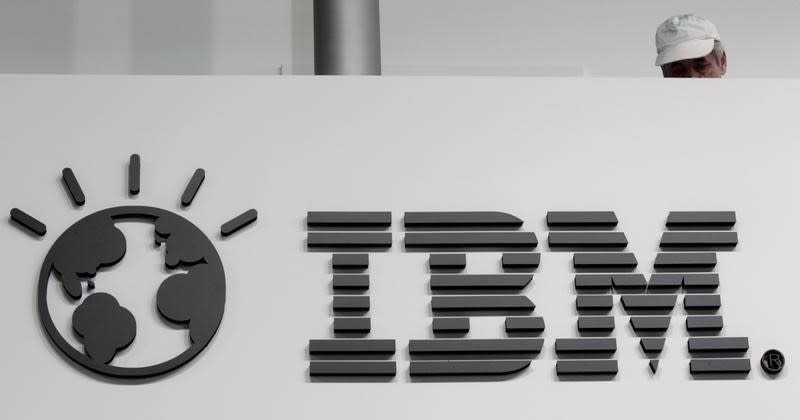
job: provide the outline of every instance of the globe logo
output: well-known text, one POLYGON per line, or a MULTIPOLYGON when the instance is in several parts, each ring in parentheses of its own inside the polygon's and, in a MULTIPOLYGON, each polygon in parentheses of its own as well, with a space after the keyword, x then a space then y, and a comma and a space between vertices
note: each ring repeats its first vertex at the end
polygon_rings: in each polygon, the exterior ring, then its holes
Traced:
MULTIPOLYGON (((42 264, 37 283, 38 314, 43 327, 53 344, 72 361, 99 374, 120 378, 150 378, 175 370, 193 359, 208 346, 221 324, 225 305, 226 279, 222 261, 211 240, 197 227, 182 216, 161 208, 142 206, 120 206, 100 210, 79 220, 64 231, 50 248, 42 264), (95 291, 95 282, 102 282, 104 273, 97 272, 111 269, 125 258, 128 240, 116 224, 131 221, 151 223, 155 246, 164 247, 163 262, 168 274, 157 287, 154 301, 160 321, 172 328, 185 329, 188 333, 188 346, 181 352, 165 360, 143 366, 118 366, 113 363, 116 354, 131 345, 136 338, 137 326, 136 315, 122 305, 118 296, 105 291, 95 291), (51 282, 55 282, 73 308, 71 318, 72 331, 83 347, 73 345, 56 326, 48 300, 51 282)), ((17 208, 11 210, 11 219, 34 234, 42 236, 47 232, 44 224, 17 208)), ((258 213, 252 208, 222 225, 221 236, 228 236, 255 221, 258 213)), ((64 184, 76 205, 82 206, 86 198, 71 169, 67 168, 63 173, 64 184)), ((182 198, 182 206, 190 206, 206 173, 199 168, 190 181, 182 198)), ((129 170, 129 188, 132 195, 138 194, 140 162, 139 155, 132 155, 129 170)))

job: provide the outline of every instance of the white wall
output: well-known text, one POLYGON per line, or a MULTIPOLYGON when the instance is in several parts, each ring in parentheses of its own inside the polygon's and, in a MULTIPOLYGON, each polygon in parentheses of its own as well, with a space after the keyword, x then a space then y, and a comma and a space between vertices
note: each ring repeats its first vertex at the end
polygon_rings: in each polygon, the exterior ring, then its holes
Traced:
MULTIPOLYGON (((797 333, 797 239, 800 235, 800 147, 796 133, 800 80, 729 80, 709 84, 691 80, 452 77, 320 78, 298 77, 114 77, 0 76, 0 212, 17 206, 47 223, 48 235, 35 241, 4 219, 0 225, 2 268, 0 387, 3 418, 10 420, 175 420, 220 419, 401 420, 418 419, 503 420, 612 418, 616 420, 735 419, 796 420, 800 382, 800 337, 797 333), (61 232, 81 217, 118 204, 159 206, 188 218, 212 239, 225 264, 226 306, 221 328, 208 348, 184 369, 150 382, 124 383, 89 375, 61 357, 40 328, 36 307, 36 278, 47 251, 61 232), (736 210, 740 242, 735 251, 718 254, 724 336, 749 336, 752 372, 743 380, 694 380, 689 376, 684 309, 680 303, 674 309, 657 375, 653 376, 616 295, 614 310, 620 372, 612 382, 575 382, 556 378, 555 338, 577 336, 571 252, 555 252, 547 246, 546 210, 614 209, 639 263, 637 271, 650 275, 668 210, 736 210), (408 210, 494 210, 510 212, 524 220, 523 230, 537 233, 542 263, 525 291, 546 323, 544 350, 527 370, 501 381, 413 383, 409 376, 408 339, 431 338, 428 254, 404 250, 401 213, 408 210), (331 338, 330 253, 305 251, 305 218, 307 210, 392 210, 394 247, 370 256, 371 337, 397 339, 397 376, 386 383, 326 383, 308 378, 308 339, 331 338), (248 207, 259 210, 257 223, 229 239, 219 240, 219 225, 248 207), (86 194, 86 206, 74 208, 59 180, 61 167, 72 166, 86 194), (192 207, 181 210, 178 200, 193 169, 203 166, 207 175, 192 207), (142 154, 141 194, 128 197, 125 182, 128 154, 142 154), (768 377, 757 361, 768 348, 779 348, 789 361, 780 376, 768 377)), ((151 225, 127 223, 128 253, 118 266, 97 275, 97 289, 113 293, 137 318, 137 338, 124 356, 130 361, 176 337, 156 315, 154 295, 165 274, 161 252, 154 250, 151 225)), ((501 317, 472 317, 469 338, 504 337, 501 317)), ((470 252, 467 273, 499 273, 500 253, 470 252)), ((63 326, 69 332, 69 311, 63 311, 63 326)))
MULTIPOLYGON (((660 72, 651 65, 654 57, 653 34, 656 25, 670 15, 690 10, 716 21, 730 54, 730 77, 795 77, 800 75, 800 30, 795 29, 800 18, 800 3, 796 0, 692 0, 381 0, 384 74, 485 74, 526 75, 657 76, 660 72)), ((312 11, 310 0, 0 0, 0 72, 17 73, 250 74, 309 73, 313 70, 312 11)))

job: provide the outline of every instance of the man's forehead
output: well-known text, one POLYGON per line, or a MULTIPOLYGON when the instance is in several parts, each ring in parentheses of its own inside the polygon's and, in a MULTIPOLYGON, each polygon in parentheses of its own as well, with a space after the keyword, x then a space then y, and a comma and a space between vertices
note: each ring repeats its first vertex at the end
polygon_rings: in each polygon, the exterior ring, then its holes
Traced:
POLYGON ((666 65, 671 67, 676 66, 703 64, 709 61, 710 53, 709 55, 693 59, 682 60, 666 64, 666 65))

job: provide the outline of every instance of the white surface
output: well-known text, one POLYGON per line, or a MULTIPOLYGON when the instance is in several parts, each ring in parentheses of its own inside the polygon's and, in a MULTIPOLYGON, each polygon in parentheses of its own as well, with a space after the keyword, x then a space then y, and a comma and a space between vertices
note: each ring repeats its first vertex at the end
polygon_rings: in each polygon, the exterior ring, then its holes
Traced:
MULTIPOLYGON (((797 77, 800 73, 800 32, 796 28, 800 15, 800 4, 795 0, 669 0, 608 0, 381 0, 382 59, 385 74, 443 74, 565 76, 583 75, 625 77, 660 76, 660 70, 652 65, 655 57, 654 36, 656 26, 672 14, 694 12, 712 20, 718 27, 729 53, 728 77, 797 77)), ((0 0, 0 73, 259 74, 313 73, 313 0, 59 0, 0 0)))
MULTIPOLYGON (((793 277, 797 240, 796 99, 800 93, 799 81, 696 81, 445 78, 67 77, 0 76, 0 140, 0 210, 18 206, 47 223, 49 232, 43 240, 33 240, 8 223, 0 223, 0 249, 4 256, 3 344, 0 348, 2 411, 7 418, 363 418, 571 418, 605 416, 623 419, 692 417, 793 418, 798 381, 795 368, 800 343, 795 326, 798 283, 793 277), (570 254, 544 252, 541 266, 527 290, 547 324, 545 350, 524 373, 508 381, 473 383, 411 383, 408 377, 407 339, 429 337, 426 254, 402 252, 400 230, 402 210, 504 210, 520 216, 544 244, 546 210, 615 209, 644 273, 649 274, 668 209, 734 209, 741 242, 736 251, 719 255, 725 335, 750 336, 753 369, 746 380, 704 381, 689 379, 682 306, 676 307, 658 374, 651 376, 620 308, 615 307, 620 373, 613 382, 559 382, 555 375, 554 338, 576 336, 570 254), (41 331, 35 309, 35 282, 41 260, 59 233, 80 216, 105 207, 132 203, 162 206, 185 215, 215 240, 226 269, 228 290, 225 318, 215 339, 201 356, 179 372, 150 383, 120 384, 90 376, 63 360, 41 331), (307 339, 329 337, 329 254, 304 252, 306 210, 393 210, 395 247, 371 259, 373 336, 398 339, 398 376, 388 383, 311 383, 307 376, 307 339), (218 241, 219 224, 251 206, 260 212, 257 224, 226 241, 218 241), (71 165, 88 196, 85 210, 74 209, 60 183, 60 169, 71 165), (767 378, 757 365, 760 353, 769 348, 781 348, 790 363, 778 379, 767 378), (190 210, 178 210, 179 196, 195 167, 204 167, 208 176, 190 210), (125 173, 130 152, 142 155, 142 191, 137 199, 127 198, 125 173)), ((161 274, 155 257, 139 250, 141 265, 121 263, 115 278, 135 280, 161 274)), ((496 271, 498 254, 469 255, 470 272, 496 271)), ((500 336, 501 318, 476 321, 472 336, 500 336)))

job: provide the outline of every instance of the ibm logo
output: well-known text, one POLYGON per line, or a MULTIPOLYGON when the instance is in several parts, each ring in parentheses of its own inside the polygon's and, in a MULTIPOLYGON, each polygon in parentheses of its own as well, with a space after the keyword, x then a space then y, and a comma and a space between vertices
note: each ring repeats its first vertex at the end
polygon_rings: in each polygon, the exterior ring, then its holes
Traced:
MULTIPOLYGON (((213 242, 196 226, 182 215, 161 207, 129 204, 109 207, 84 216, 62 232, 52 245, 42 263, 37 282, 37 308, 42 326, 54 346, 77 365, 101 375, 127 379, 156 377, 180 368, 192 360, 208 346, 220 326, 224 312, 226 293, 226 277, 222 261, 213 242), (116 288, 106 272, 123 264, 142 264, 125 258, 129 246, 128 239, 119 226, 127 222, 152 224, 152 240, 157 248, 163 249, 163 273, 159 272, 158 287, 152 290, 152 304, 158 312, 159 324, 185 333, 188 344, 178 354, 166 356, 153 363, 130 366, 116 365, 113 360, 137 341, 137 321, 149 314, 132 312, 127 305, 132 301, 127 289, 116 288), (60 322, 52 306, 65 301, 62 311, 71 314, 68 320, 60 322)), ((46 224, 22 210, 13 207, 10 211, 10 220, 36 239, 47 234, 46 224)), ((86 196, 73 170, 68 167, 62 170, 62 183, 76 209, 82 209, 86 201, 86 196)), ((128 163, 128 201, 137 200, 141 190, 141 157, 134 153, 128 163)), ((227 237, 257 221, 257 210, 249 209, 220 226, 220 237, 227 237)), ((197 168, 189 180, 179 201, 183 210, 189 209, 205 179, 205 170, 197 168)), ((146 290, 147 279, 131 279, 146 290)), ((159 339, 142 344, 147 345, 158 344, 159 339)))
MULTIPOLYGON (((721 378, 743 377, 751 370, 748 338, 721 336, 724 321, 720 315, 719 274, 715 272, 718 251, 732 250, 738 243, 735 212, 669 212, 652 273, 642 273, 636 255, 626 251, 628 240, 613 211, 546 213, 548 251, 572 253, 577 335, 556 337, 554 342, 546 332, 548 320, 538 315, 529 289, 535 272, 548 269, 541 265, 538 234, 522 230, 523 220, 502 212, 405 212, 403 250, 428 253, 432 337, 409 340, 410 377, 486 376, 501 380, 529 367, 545 346, 554 345, 557 375, 600 379, 613 377, 618 371, 616 329, 621 321, 629 324, 654 375, 677 305, 684 309, 690 373, 721 378), (504 326, 503 338, 467 338, 473 317, 494 317, 504 326), (471 253, 490 252, 500 257, 497 273, 475 272, 468 264, 471 253), (616 293, 625 316, 611 316, 616 293)), ((203 351, 219 328, 225 305, 225 272, 212 240, 182 215, 160 207, 125 205, 101 209, 73 223, 54 241, 43 263, 37 283, 38 311, 43 328, 55 346, 77 365, 100 374, 123 378, 155 377, 179 368, 203 351), (163 277, 153 295, 160 323, 186 331, 190 344, 179 353, 151 365, 119 366, 112 361, 137 339, 137 315, 127 308, 128 296, 107 281, 104 272, 122 263, 127 251, 126 236, 117 225, 130 221, 151 223, 154 243, 163 249, 163 277), (53 300, 66 301, 72 314, 67 323, 55 323, 50 307, 53 300)), ((307 250, 332 253, 333 331, 336 338, 311 339, 309 343, 309 375, 343 377, 395 377, 397 340, 371 338, 369 253, 393 247, 391 212, 311 212, 307 213, 307 250)), ((45 224, 16 207, 10 211, 10 219, 35 238, 46 235, 45 224)), ((227 237, 256 221, 258 212, 252 208, 220 225, 220 237, 227 237)), ((87 200, 74 172, 68 167, 61 172, 64 186, 76 208, 81 208, 87 200)), ((205 178, 205 170, 196 169, 179 200, 184 211, 190 207, 205 178)), ((128 167, 128 200, 135 200, 140 192, 140 156, 132 155, 128 167)), ((777 373, 786 364, 782 354, 771 349, 759 362, 767 373, 777 373)))
MULTIPOLYGON (((528 367, 546 345, 555 345, 557 375, 607 379, 618 373, 617 342, 613 332, 620 321, 629 323, 653 374, 657 373, 659 358, 677 305, 683 306, 691 375, 724 378, 742 377, 751 370, 748 337, 719 336, 724 320, 718 313, 722 301, 717 291, 721 276, 714 271, 717 261, 716 252, 734 249, 738 242, 735 212, 669 212, 652 272, 647 276, 640 269, 636 256, 626 251, 628 241, 613 211, 569 212, 547 212, 547 242, 551 252, 572 252, 578 337, 556 337, 554 343, 544 338, 548 320, 536 315, 536 307, 525 291, 540 266, 539 240, 536 233, 522 230, 523 220, 502 212, 405 212, 403 250, 429 252, 432 339, 409 340, 410 376, 493 376, 501 380, 528 367), (472 317, 499 316, 505 330, 505 338, 466 338, 472 317), (467 263, 471 252, 500 252, 500 273, 472 273, 467 263), (611 317, 616 293, 626 317, 611 317)), ((393 243, 390 212, 346 212, 312 211, 307 213, 307 250, 332 252, 333 332, 337 338, 312 339, 309 343, 310 376, 354 376, 383 377, 396 375, 396 339, 365 338, 371 331, 369 252, 389 249, 393 243)))

